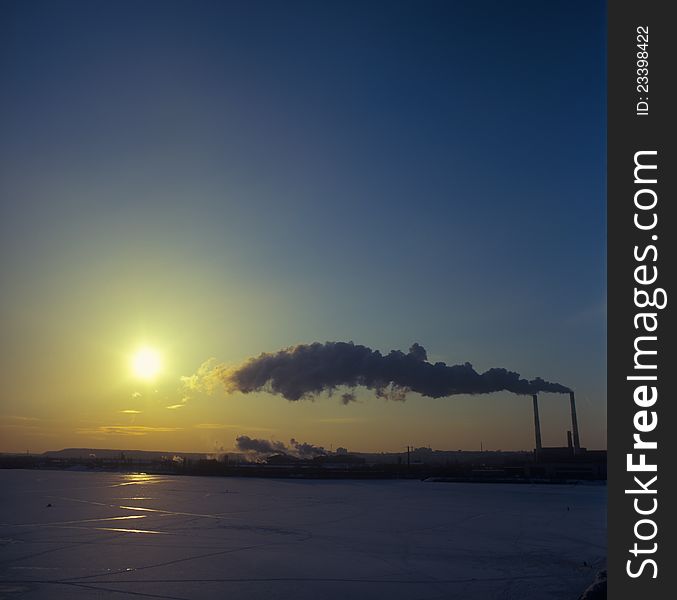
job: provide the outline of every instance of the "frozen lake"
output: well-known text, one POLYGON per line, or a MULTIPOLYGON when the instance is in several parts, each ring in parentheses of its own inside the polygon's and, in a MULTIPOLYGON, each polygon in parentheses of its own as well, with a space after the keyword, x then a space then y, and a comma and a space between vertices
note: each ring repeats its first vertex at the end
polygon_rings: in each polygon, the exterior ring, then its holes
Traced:
POLYGON ((590 485, 526 485, 437 483, 414 481, 346 481, 152 476, 108 473, 2 470, 0 476, 0 598, 78 599, 139 597, 194 600, 218 598, 315 600, 356 599, 575 600, 606 560, 606 487, 590 485))

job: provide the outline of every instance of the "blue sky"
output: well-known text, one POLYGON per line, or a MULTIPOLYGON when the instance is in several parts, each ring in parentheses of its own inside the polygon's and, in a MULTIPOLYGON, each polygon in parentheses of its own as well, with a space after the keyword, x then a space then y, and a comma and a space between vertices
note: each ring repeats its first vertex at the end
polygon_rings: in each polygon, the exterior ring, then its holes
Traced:
MULTIPOLYGON (((564 383, 579 392, 582 434, 591 446, 604 446, 606 392, 605 323, 605 10, 603 2, 77 2, 3 2, 0 80, 2 212, 1 307, 8 415, 24 407, 36 418, 64 416, 62 440, 91 397, 102 407, 91 419, 101 419, 117 388, 105 353, 146 338, 165 349, 176 375, 189 373, 211 355, 227 362, 301 342, 347 339, 386 351, 420 342, 433 360, 473 363, 480 371, 497 365, 564 383), (79 410, 51 412, 50 394, 79 410), (51 374, 42 381, 31 375, 37 369, 51 374)), ((414 399, 407 410, 415 410, 425 437, 429 400, 414 399)), ((563 407, 553 405, 553 435, 561 436, 563 407)), ((279 415, 279 435, 298 436, 292 422, 279 415)), ((502 445, 529 447, 523 428, 502 445)), ((464 412, 447 404, 456 421, 464 412)), ((448 441, 430 433, 437 447, 448 441)))

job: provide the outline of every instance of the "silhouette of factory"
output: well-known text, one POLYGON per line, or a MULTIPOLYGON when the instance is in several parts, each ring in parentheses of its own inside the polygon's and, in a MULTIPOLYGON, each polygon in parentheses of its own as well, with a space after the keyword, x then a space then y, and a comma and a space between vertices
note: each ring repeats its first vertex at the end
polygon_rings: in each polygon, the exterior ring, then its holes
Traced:
POLYGON ((581 447, 575 401, 575 392, 569 391, 571 422, 571 430, 566 430, 567 446, 544 447, 542 443, 538 402, 538 394, 532 394, 533 407, 535 443, 534 454, 534 465, 528 469, 531 476, 537 476, 556 477, 569 476, 573 477, 593 473, 599 477, 606 477, 606 450, 600 450, 589 451, 586 447, 581 447))

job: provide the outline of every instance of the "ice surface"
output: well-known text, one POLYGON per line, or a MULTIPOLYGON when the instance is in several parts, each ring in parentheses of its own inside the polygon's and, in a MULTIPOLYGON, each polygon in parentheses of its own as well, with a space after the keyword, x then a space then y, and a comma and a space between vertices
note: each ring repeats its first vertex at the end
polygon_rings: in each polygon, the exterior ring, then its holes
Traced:
POLYGON ((143 598, 272 600, 277 599, 474 599, 576 599, 606 561, 606 487, 589 485, 527 485, 438 483, 415 481, 349 481, 151 476, 113 473, 0 470, 0 598, 53 599, 143 598))

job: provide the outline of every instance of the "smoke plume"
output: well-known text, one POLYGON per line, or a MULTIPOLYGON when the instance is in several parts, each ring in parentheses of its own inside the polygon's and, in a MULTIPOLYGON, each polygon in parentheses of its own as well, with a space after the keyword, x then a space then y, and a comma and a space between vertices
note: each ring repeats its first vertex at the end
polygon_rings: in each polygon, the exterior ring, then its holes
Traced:
POLYGON ((350 392, 346 392, 341 395, 341 399, 340 399, 342 404, 347 405, 353 402, 357 401, 356 395, 354 393, 350 392))
POLYGON ((299 457, 300 458, 313 458, 317 456, 322 456, 327 454, 326 450, 322 447, 305 442, 300 442, 292 438, 288 447, 284 442, 253 438, 243 435, 236 438, 236 448, 241 451, 254 454, 267 455, 281 453, 299 457))
POLYGON ((250 438, 249 436, 243 435, 236 438, 236 448, 244 452, 250 452, 258 454, 288 453, 288 449, 284 443, 277 441, 271 441, 263 439, 250 438))
POLYGON ((299 457, 304 458, 312 458, 316 456, 321 456, 326 455, 326 450, 322 447, 313 445, 309 443, 303 442, 299 442, 293 438, 290 440, 290 444, 294 451, 299 457))
MULTIPOLYGON (((373 391, 379 397, 395 400, 404 400, 409 391, 433 398, 438 398, 461 394, 482 394, 503 391, 526 395, 541 392, 565 393, 571 391, 567 386, 546 381, 539 377, 531 380, 521 378, 520 374, 503 368, 493 368, 481 373, 476 372, 470 363, 449 366, 441 362, 429 363, 425 348, 415 342, 406 354, 396 349, 383 356, 379 351, 351 342, 328 342, 297 345, 272 353, 264 353, 235 367, 228 368, 209 359, 192 378, 184 378, 192 387, 213 390, 215 380, 222 383, 228 391, 247 393, 262 391, 278 394, 291 401, 314 397, 324 392, 331 392, 340 387, 354 388, 364 387, 373 391)), ((355 401, 355 394, 351 391, 341 396, 341 403, 348 404, 355 401)))

